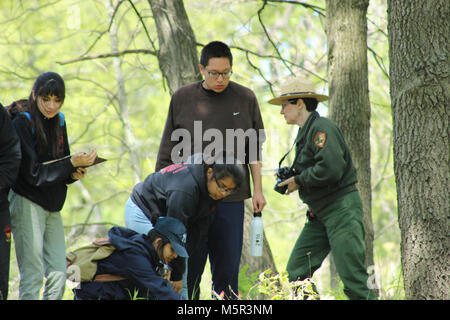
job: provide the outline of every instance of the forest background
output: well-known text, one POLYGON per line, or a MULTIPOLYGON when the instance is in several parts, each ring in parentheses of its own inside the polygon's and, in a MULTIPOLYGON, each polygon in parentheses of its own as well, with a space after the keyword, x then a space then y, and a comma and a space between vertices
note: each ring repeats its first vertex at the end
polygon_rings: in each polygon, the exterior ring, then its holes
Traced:
MULTIPOLYGON (((149 1, 83 0, 16 1, 2 0, 0 4, 0 101, 6 105, 17 99, 28 97, 34 80, 40 73, 51 70, 60 73, 66 81, 66 98, 62 111, 66 116, 72 153, 95 149, 109 161, 89 169, 86 178, 71 185, 62 213, 65 229, 67 250, 77 247, 106 232, 112 225, 124 225, 124 205, 134 185, 154 171, 155 160, 170 100, 170 93, 154 53, 158 38, 149 1)), ((288 3, 269 3, 261 12, 262 1, 184 0, 184 6, 196 38, 198 53, 208 41, 221 40, 230 45, 234 58, 232 80, 251 88, 258 98, 268 138, 264 147, 263 186, 267 204, 263 214, 266 237, 278 273, 285 269, 290 252, 305 222, 305 207, 295 194, 283 196, 273 191, 275 169, 281 156, 289 149, 296 134, 297 127, 286 125, 279 109, 266 102, 276 94, 279 83, 293 72, 313 80, 321 93, 327 94, 327 52, 325 26, 325 1, 307 1, 307 6, 288 3)), ((397 202, 393 162, 392 116, 389 93, 389 62, 387 28, 387 8, 384 0, 371 0, 367 11, 368 76, 371 111, 370 132, 372 203, 372 216, 374 231, 374 274, 371 280, 380 290, 380 299, 401 299, 405 298, 400 259, 400 233, 398 225, 397 202)), ((328 258, 314 277, 323 299, 345 299, 341 284, 330 271, 331 265, 328 258)), ((12 244, 9 299, 17 299, 19 278, 14 248, 12 244)), ((249 289, 256 283, 256 275, 241 272, 241 290, 244 300, 249 289)), ((202 282, 202 299, 211 299, 208 264, 202 282)), ((320 103, 319 114, 327 116, 328 104, 320 103)), ((65 298, 72 299, 71 291, 67 288, 65 298)))

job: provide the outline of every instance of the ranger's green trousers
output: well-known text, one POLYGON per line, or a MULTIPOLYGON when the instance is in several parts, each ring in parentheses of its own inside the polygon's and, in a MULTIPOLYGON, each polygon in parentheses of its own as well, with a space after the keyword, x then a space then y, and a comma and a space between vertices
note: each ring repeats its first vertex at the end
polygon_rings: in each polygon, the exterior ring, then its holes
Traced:
POLYGON ((351 299, 376 299, 375 294, 367 287, 368 274, 364 263, 365 259, 365 253, 364 230, 362 220, 362 204, 359 193, 356 191, 342 196, 319 212, 313 212, 315 218, 307 221, 293 249, 287 265, 287 269, 290 281, 301 280, 312 277, 313 273, 320 267, 323 261, 331 250, 338 273, 344 285, 344 293, 351 299))

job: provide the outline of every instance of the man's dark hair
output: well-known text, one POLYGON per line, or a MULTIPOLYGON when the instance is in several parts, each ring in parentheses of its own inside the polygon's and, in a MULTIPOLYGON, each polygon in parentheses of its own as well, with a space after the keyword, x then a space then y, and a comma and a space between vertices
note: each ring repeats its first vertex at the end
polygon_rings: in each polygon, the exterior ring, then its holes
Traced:
POLYGON ((233 60, 231 52, 229 47, 225 43, 218 41, 213 41, 204 46, 201 52, 200 64, 205 67, 208 65, 210 59, 213 58, 228 58, 230 63, 230 66, 232 66, 232 60, 233 60))
MULTIPOLYGON (((306 107, 306 110, 309 112, 315 111, 318 105, 318 100, 315 98, 301 98, 303 101, 306 107)), ((292 99, 287 100, 292 104, 296 104, 299 98, 296 98, 292 99)))

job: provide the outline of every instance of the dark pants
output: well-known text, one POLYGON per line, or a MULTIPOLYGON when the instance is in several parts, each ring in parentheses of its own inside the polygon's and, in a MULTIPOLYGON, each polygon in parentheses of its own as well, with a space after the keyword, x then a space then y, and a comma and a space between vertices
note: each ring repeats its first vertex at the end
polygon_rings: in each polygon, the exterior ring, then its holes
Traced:
POLYGON ((306 223, 293 249, 287 265, 287 269, 290 281, 301 280, 311 277, 316 270, 320 267, 323 261, 331 250, 338 273, 344 285, 344 293, 351 299, 376 299, 375 293, 369 289, 367 284, 368 276, 364 263, 365 257, 364 229, 362 218, 362 203, 358 192, 352 192, 341 197, 319 212, 313 212, 315 218, 306 223))
POLYGON ((218 205, 217 210, 209 231, 208 237, 204 238, 196 249, 190 256, 188 260, 188 298, 194 300, 198 300, 200 295, 200 288, 199 286, 206 262, 208 254, 211 267, 213 290, 219 295, 223 292, 225 298, 234 299, 238 293, 238 280, 240 259, 242 250, 243 238, 244 202, 222 202, 218 205))
POLYGON ((7 206, 4 208, 0 208, 0 300, 7 300, 8 290, 9 275, 10 265, 10 247, 11 237, 10 214, 9 209, 7 206))

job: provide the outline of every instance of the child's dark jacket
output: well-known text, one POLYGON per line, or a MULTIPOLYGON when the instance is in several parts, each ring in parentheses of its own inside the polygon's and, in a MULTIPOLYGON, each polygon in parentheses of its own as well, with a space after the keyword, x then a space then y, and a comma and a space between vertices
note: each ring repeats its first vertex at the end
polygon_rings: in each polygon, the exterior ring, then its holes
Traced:
POLYGON ((112 227, 109 232, 109 241, 113 244, 116 249, 109 257, 99 261, 96 275, 105 274, 110 274, 122 276, 127 280, 104 282, 82 282, 79 289, 74 289, 76 298, 84 300, 90 299, 97 300, 129 300, 135 298, 140 298, 156 300, 182 300, 182 296, 173 291, 171 284, 157 273, 157 269, 163 267, 154 248, 148 239, 146 235, 136 233, 132 230, 122 227, 112 227))

